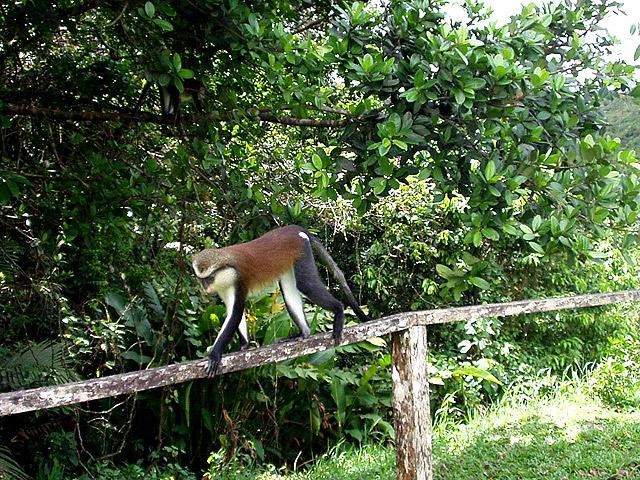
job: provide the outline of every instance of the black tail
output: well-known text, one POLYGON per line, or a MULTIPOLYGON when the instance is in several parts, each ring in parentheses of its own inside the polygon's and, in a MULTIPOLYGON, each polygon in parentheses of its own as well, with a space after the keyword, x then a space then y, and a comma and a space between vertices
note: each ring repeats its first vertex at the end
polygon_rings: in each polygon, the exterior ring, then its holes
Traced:
POLYGON ((360 307, 347 283, 343 273, 317 237, 307 232, 304 232, 309 236, 311 245, 314 252, 318 259, 328 268, 332 275, 339 285, 347 300, 347 304, 351 307, 357 316, 362 322, 372 320, 360 307))

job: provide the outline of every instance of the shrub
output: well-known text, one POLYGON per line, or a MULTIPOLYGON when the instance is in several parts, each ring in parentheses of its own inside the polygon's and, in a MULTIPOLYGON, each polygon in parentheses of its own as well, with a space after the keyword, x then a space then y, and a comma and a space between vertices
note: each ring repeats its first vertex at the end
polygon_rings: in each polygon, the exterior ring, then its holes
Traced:
POLYGON ((611 339, 609 354, 595 369, 592 378, 594 394, 608 405, 620 408, 640 408, 640 336, 627 335, 621 338, 611 339))

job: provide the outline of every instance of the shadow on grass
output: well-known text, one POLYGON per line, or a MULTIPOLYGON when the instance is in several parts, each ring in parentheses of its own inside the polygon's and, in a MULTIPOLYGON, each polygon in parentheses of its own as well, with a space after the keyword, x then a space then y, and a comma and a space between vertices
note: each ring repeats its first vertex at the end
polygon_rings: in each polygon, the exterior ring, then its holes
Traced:
POLYGON ((640 419, 625 419, 623 415, 613 418, 596 418, 588 421, 572 420, 564 421, 560 412, 552 418, 545 418, 538 415, 530 415, 524 419, 474 432, 469 442, 447 452, 444 447, 436 443, 434 477, 439 480, 450 479, 556 479, 560 480, 585 479, 596 479, 619 480, 640 479, 640 419))

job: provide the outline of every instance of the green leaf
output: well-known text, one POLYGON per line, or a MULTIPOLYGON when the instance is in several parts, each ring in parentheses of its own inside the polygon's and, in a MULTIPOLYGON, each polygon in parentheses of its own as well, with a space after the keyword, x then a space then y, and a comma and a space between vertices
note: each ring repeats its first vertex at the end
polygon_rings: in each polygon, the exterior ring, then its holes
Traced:
POLYGON ((260 32, 260 28, 259 23, 255 14, 251 13, 248 18, 249 26, 250 26, 249 30, 255 35, 257 36, 260 32))
POLYGON ((640 46, 639 44, 635 51, 634 56, 634 61, 637 61, 640 57, 640 46))
POLYGON ((173 58, 173 66, 176 72, 178 72, 182 69, 181 58, 179 54, 178 53, 174 53, 173 58))
POLYGON ((375 346, 382 347, 386 347, 387 343, 382 337, 374 337, 367 339, 367 342, 375 346))
POLYGON ((160 86, 166 87, 171 81, 171 76, 170 76, 166 74, 162 74, 158 76, 158 82, 160 86))
POLYGON ((455 97, 456 103, 458 103, 460 105, 464 103, 466 99, 464 92, 458 89, 453 89, 453 92, 455 97))
POLYGON ((359 59, 360 64, 364 72, 368 74, 369 73, 373 70, 374 64, 374 60, 373 58, 369 53, 365 54, 363 58, 359 59))
POLYGON ((452 372, 452 375, 457 376, 463 376, 468 375, 501 385, 503 385, 495 376, 486 370, 473 366, 466 366, 452 372))
POLYGON ((376 195, 380 195, 381 193, 385 191, 387 184, 386 179, 382 178, 383 177, 379 177, 374 179, 370 182, 370 184, 373 188, 376 195))
POLYGON ((19 195, 19 188, 17 184, 12 181, 14 179, 10 178, 12 179, 7 180, 6 184, 13 197, 18 197, 19 195))
POLYGON ((486 180, 489 181, 494 177, 496 172, 496 168, 495 164, 493 160, 489 160, 484 170, 484 175, 486 180))
POLYGON ((482 243, 482 235, 480 231, 478 230, 477 232, 476 230, 473 236, 473 242, 474 246, 479 247, 482 243))
POLYGON ((144 7, 145 9, 145 13, 149 16, 147 17, 152 18, 154 16, 155 12, 155 8, 153 4, 153 3, 148 1, 149 2, 146 2, 144 7))
POLYGON ((0 205, 3 205, 8 203, 11 199, 11 193, 6 183, 2 182, 4 183, 0 183, 0 205))
POLYGON ((184 79, 190 79, 194 77, 194 73, 192 70, 188 69, 181 69, 178 73, 179 76, 184 79))
POLYGON ((394 168, 393 164, 389 161, 387 157, 379 157, 378 162, 383 174, 386 175, 391 175, 393 172, 394 168))
POLYGON ((491 240, 498 241, 500 238, 499 234, 495 229, 488 227, 487 228, 483 228, 482 231, 483 236, 491 240))
POLYGON ((536 242, 530 241, 528 243, 531 248, 538 253, 543 254, 544 254, 544 250, 541 245, 536 242))
POLYGON ((491 286, 490 285, 487 281, 479 277, 473 277, 469 278, 470 283, 480 288, 485 290, 489 290, 491 286))
POLYGON ((289 334, 291 326, 288 315, 284 312, 280 312, 272 318, 270 322, 268 322, 267 328, 263 339, 263 343, 268 345, 274 342, 278 339, 287 337, 289 334))
POLYGON ((345 384, 340 378, 334 377, 332 381, 331 390, 331 395, 337 407, 336 412, 336 418, 338 421, 339 429, 345 424, 346 418, 346 411, 347 405, 345 384))
POLYGON ((509 224, 504 224, 502 227, 502 231, 510 235, 518 235, 518 231, 517 230, 513 225, 509 224))
POLYGON ((500 192, 497 188, 492 185, 490 185, 488 189, 491 194, 492 195, 498 198, 501 197, 501 193, 500 192))
POLYGON ((520 224, 519 226, 523 233, 528 234, 533 234, 533 231, 528 225, 524 224, 520 224))
POLYGON ((322 365, 326 363, 335 357, 335 353, 336 353, 334 348, 330 348, 330 349, 314 353, 308 357, 308 361, 313 365, 317 366, 322 365))
POLYGON ((156 18, 152 20, 154 21, 153 22, 159 26, 164 30, 168 32, 173 30, 173 25, 169 22, 163 19, 160 19, 156 18))
POLYGON ((323 168, 323 164, 322 160, 318 154, 313 154, 312 157, 312 163, 314 167, 316 170, 320 170, 323 168))
POLYGON ((532 222, 532 226, 531 227, 533 231, 537 231, 541 225, 542 223, 542 219, 540 215, 536 215, 533 220, 532 222))
POLYGON ((473 78, 468 81, 467 81, 465 85, 474 90, 477 90, 482 88, 486 86, 486 82, 484 79, 480 78, 473 78))
POLYGON ((107 294, 105 298, 105 302, 110 306, 114 308, 118 315, 122 314, 125 308, 127 303, 125 298, 120 293, 112 292, 107 294))
POLYGON ((402 93, 400 97, 405 97, 408 102, 414 102, 418 99, 419 95, 419 91, 414 88, 412 88, 407 91, 402 93))
POLYGON ((407 143, 404 142, 399 140, 394 139, 392 142, 392 143, 402 150, 405 151, 409 148, 408 147, 407 143))
POLYGON ((466 265, 470 265, 468 266, 474 265, 480 262, 481 260, 468 252, 466 252, 466 251, 462 253, 462 258, 466 265))
POLYGON ((456 277, 456 275, 454 271, 445 265, 439 264, 436 265, 436 270, 439 275, 446 279, 450 279, 456 277))

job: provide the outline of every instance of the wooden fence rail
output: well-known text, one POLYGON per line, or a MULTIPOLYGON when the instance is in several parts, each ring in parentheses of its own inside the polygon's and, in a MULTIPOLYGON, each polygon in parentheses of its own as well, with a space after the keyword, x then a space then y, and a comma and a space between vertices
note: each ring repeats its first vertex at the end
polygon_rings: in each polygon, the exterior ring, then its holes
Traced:
MULTIPOLYGON (((397 471, 399 480, 432 479, 431 454, 431 432, 429 412, 429 389, 426 369, 427 347, 427 326, 485 317, 508 316, 559 310, 600 306, 640 300, 640 289, 617 292, 459 307, 397 314, 344 329, 341 345, 359 342, 374 337, 392 334, 394 413, 397 442, 397 471)), ((0 416, 51 408, 145 390, 205 377, 204 367, 207 360, 199 360, 71 383, 0 394, 0 416)), ((222 359, 218 374, 237 371, 307 355, 335 347, 331 333, 323 333, 305 339, 269 345, 260 348, 227 354, 222 359)))

